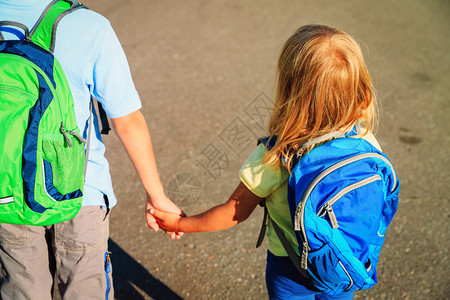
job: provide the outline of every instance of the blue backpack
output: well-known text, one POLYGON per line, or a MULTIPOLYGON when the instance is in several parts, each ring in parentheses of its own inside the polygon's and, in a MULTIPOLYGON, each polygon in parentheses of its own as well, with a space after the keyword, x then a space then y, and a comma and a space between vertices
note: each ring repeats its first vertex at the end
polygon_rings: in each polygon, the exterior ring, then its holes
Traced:
MULTIPOLYGON (((323 293, 333 295, 346 291, 368 289, 377 283, 376 268, 387 228, 396 212, 398 203, 399 183, 394 169, 387 156, 362 138, 350 137, 357 132, 354 128, 349 134, 334 132, 307 142, 302 147, 323 143, 298 159, 291 171, 288 190, 288 199, 292 223, 300 247, 294 251, 278 226, 268 215, 266 207, 263 228, 268 217, 291 260, 301 274, 310 279, 315 287, 323 293)), ((274 139, 265 138, 260 140, 269 149, 275 144, 274 139)), ((265 229, 261 231, 257 246, 261 245, 265 229)))

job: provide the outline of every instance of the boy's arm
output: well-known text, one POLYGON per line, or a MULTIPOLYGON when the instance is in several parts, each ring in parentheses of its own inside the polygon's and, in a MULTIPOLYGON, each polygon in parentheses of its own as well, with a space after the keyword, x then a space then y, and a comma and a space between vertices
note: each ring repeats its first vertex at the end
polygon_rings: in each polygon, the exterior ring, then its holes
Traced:
POLYGON ((158 220, 160 226, 166 230, 172 231, 191 232, 202 232, 217 231, 229 228, 247 219, 261 200, 261 198, 252 193, 241 181, 235 190, 228 200, 224 203, 214 207, 200 214, 188 217, 183 217, 177 214, 169 213, 156 209, 152 209, 151 212, 158 220))
MULTIPOLYGON (((183 213, 165 194, 163 188, 158 172, 155 159, 150 135, 146 121, 141 111, 139 110, 123 117, 111 119, 114 128, 126 150, 136 169, 143 186, 147 194, 146 217, 148 226, 156 231, 160 228, 154 218, 148 211, 153 207, 162 210, 179 214, 183 213)), ((172 233, 171 238, 175 237, 172 233)))

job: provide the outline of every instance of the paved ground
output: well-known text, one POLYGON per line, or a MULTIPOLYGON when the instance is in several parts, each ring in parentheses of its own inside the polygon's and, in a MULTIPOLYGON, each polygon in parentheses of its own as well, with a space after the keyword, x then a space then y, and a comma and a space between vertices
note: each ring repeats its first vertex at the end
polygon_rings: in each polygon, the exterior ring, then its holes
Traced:
MULTIPOLYGON (((161 176, 169 194, 189 215, 224 201, 238 183, 237 174, 240 166, 254 146, 254 137, 264 133, 260 126, 266 119, 264 107, 273 97, 275 89, 274 77, 277 57, 283 43, 298 26, 310 23, 326 23, 348 32, 361 43, 380 101, 380 122, 377 137, 396 167, 402 184, 399 210, 388 233, 379 268, 379 284, 371 290, 357 293, 356 299, 450 299, 450 286, 448 278, 449 184, 450 179, 448 150, 450 137, 449 102, 450 2, 443 0, 358 1, 354 0, 332 1, 319 0, 289 1, 215 1, 85 0, 87 5, 110 19, 126 51, 136 84, 144 104, 143 110, 149 122, 161 176), (232 140, 233 132, 238 132, 242 140, 232 140)), ((247 221, 232 229, 218 233, 186 235, 181 241, 171 241, 161 233, 155 233, 146 228, 143 215, 145 198, 134 170, 113 133, 105 139, 119 203, 111 215, 111 244, 117 299, 267 299, 264 281, 265 249, 254 249, 262 215, 260 209, 247 221)))

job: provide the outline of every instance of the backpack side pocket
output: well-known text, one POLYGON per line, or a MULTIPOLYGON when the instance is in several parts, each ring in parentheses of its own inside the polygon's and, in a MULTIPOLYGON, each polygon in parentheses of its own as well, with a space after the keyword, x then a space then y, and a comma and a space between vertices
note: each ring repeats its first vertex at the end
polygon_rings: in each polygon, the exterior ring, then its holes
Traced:
POLYGON ((53 201, 59 202, 60 201, 71 200, 82 197, 83 193, 84 179, 84 166, 85 152, 83 143, 74 137, 70 137, 71 146, 67 141, 63 139, 61 134, 43 134, 42 147, 42 182, 43 190, 46 196, 53 201))
POLYGON ((308 256, 308 273, 315 286, 324 293, 334 295, 350 289, 353 285, 353 279, 345 268, 340 260, 333 251, 328 244, 324 244, 320 249, 310 252, 308 256))

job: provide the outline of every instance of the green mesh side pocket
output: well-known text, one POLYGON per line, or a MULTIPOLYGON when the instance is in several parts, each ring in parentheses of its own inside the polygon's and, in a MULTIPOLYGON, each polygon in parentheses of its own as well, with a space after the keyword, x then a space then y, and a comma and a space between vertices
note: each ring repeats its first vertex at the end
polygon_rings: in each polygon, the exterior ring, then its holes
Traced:
MULTIPOLYGON (((45 139, 42 144, 44 169, 45 175, 45 183, 47 187, 47 191, 52 197, 51 189, 52 185, 61 195, 66 195, 78 190, 82 192, 84 184, 84 173, 85 153, 84 144, 75 138, 71 138, 72 147, 68 146, 67 142, 62 139, 45 139)), ((64 201, 68 199, 60 199, 64 201)))

